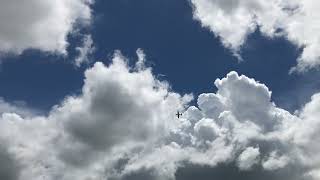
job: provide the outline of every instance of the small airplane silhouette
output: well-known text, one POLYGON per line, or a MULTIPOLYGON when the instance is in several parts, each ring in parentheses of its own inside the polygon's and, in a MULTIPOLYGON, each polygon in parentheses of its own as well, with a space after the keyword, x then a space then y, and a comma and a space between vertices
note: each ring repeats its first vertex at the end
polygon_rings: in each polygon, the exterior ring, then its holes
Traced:
POLYGON ((180 117, 181 115, 182 117, 182 112, 181 114, 178 110, 176 115, 179 119, 180 117))

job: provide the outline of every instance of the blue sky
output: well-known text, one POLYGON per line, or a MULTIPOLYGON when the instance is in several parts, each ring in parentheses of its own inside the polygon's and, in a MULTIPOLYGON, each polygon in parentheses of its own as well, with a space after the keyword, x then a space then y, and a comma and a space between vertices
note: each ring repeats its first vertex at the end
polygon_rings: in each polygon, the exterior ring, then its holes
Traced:
MULTIPOLYGON (((145 51, 148 60, 147 64, 152 67, 155 74, 159 75, 161 79, 169 81, 174 90, 183 93, 192 93, 196 95, 206 92, 213 92, 217 89, 213 86, 214 79, 223 77, 232 70, 256 79, 265 84, 272 90, 274 101, 281 106, 291 111, 295 110, 310 99, 311 95, 320 88, 317 82, 305 82, 304 78, 308 78, 309 73, 288 75, 290 68, 296 65, 296 60, 301 51, 298 47, 289 42, 284 38, 275 38, 271 39, 262 35, 258 30, 250 36, 240 51, 244 61, 240 62, 231 52, 222 45, 219 39, 207 29, 201 27, 201 24, 193 19, 192 8, 189 2, 184 0, 171 1, 167 0, 161 1, 143 1, 133 2, 125 0, 115 1, 110 0, 106 1, 97 1, 93 6, 93 18, 92 27, 80 30, 91 33, 97 50, 92 56, 90 66, 96 61, 102 61, 110 64, 110 56, 116 50, 121 50, 124 55, 130 58, 136 58, 135 52, 139 47, 145 51), (301 86, 312 86, 312 92, 300 90, 301 86)), ((80 36, 70 35, 68 39, 69 45, 67 57, 45 53, 37 50, 27 50, 19 56, 2 57, 0 82, 3 86, 0 90, 0 95, 9 101, 24 101, 34 108, 46 111, 59 102, 67 95, 79 93, 83 83, 83 75, 86 65, 79 68, 74 67, 73 61, 77 53, 71 48, 81 44, 80 36)))
POLYGON ((0 2, 0 157, 0 179, 13 180, 35 179, 66 180, 76 179, 83 180, 109 179, 114 180, 145 180, 232 179, 261 180, 268 179, 315 180, 320 177, 319 135, 320 129, 320 83, 319 79, 320 53, 320 28, 318 24, 320 3, 310 0, 293 1, 281 0, 250 0, 246 1, 234 0, 73 0, 33 0, 22 4, 17 0, 0 2), (182 117, 175 117, 177 111, 182 112, 182 117))

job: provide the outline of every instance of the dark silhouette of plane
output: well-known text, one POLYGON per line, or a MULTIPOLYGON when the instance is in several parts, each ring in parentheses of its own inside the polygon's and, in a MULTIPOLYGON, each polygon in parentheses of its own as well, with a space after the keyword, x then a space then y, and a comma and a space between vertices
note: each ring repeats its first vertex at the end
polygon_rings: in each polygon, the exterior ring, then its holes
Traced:
POLYGON ((182 112, 181 114, 178 110, 176 115, 179 119, 180 117, 181 115, 182 117, 182 112))

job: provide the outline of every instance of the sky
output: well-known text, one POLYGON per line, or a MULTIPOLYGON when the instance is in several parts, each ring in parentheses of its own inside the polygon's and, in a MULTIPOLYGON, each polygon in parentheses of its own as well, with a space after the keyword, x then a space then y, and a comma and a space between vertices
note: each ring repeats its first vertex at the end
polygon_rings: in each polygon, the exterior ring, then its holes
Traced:
POLYGON ((0 5, 0 179, 15 180, 33 179, 64 180, 78 179, 83 180, 144 180, 230 179, 261 180, 267 179, 316 180, 320 178, 319 134, 320 130, 320 54, 318 50, 320 46, 319 3, 313 0, 250 0, 246 1, 234 0, 135 0, 33 0, 21 3, 17 0, 4 0, 0 5), (174 116, 178 110, 183 114, 181 118, 174 116))

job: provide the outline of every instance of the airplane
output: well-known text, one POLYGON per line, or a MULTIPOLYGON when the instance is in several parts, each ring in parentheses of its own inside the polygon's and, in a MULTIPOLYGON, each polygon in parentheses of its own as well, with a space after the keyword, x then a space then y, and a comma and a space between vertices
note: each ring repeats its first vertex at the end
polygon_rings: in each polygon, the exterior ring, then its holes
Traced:
POLYGON ((181 114, 178 110, 176 115, 179 119, 180 117, 181 115, 182 117, 182 112, 181 114))

